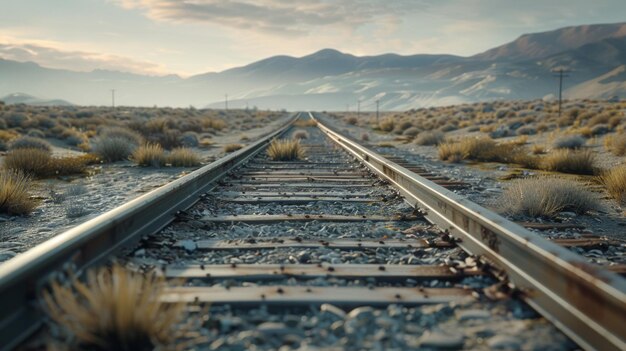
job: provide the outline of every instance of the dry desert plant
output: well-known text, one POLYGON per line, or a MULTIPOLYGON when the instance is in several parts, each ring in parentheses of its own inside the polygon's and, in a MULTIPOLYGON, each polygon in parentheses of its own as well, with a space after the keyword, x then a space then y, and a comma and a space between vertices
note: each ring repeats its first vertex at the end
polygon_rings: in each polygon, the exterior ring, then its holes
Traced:
POLYGON ((414 142, 419 145, 438 145, 444 142, 445 138, 445 133, 438 131, 430 131, 426 132, 422 132, 418 134, 414 142))
POLYGON ((605 186, 609 194, 621 205, 626 205, 626 165, 622 165, 611 169, 605 172, 601 177, 601 181, 605 186))
POLYGON ((138 351, 172 348, 181 335, 177 328, 184 316, 184 304, 168 304, 159 300, 165 288, 163 279, 131 272, 118 265, 109 268, 102 268, 88 272, 86 282, 75 280, 71 286, 63 286, 56 282, 52 282, 50 291, 43 294, 43 303, 50 318, 72 336, 76 341, 78 349, 103 351, 107 350, 138 351))
POLYGON ((546 177, 544 178, 534 178, 520 179, 513 181, 510 185, 504 192, 500 200, 500 204, 505 211, 512 214, 525 215, 532 217, 555 217, 559 212, 568 211, 572 211, 578 214, 583 214, 601 208, 599 200, 593 193, 586 189, 584 184, 569 180, 556 177, 546 177))
POLYGON ((559 149, 578 149, 585 145, 586 141, 583 137, 574 135, 569 136, 565 136, 558 139, 553 144, 554 148, 559 149))
POLYGON ((267 154, 271 160, 276 161, 291 161, 304 158, 304 151, 299 141, 300 140, 275 139, 271 141, 269 146, 267 150, 267 154))
POLYGON ((26 149, 38 149, 43 150, 49 152, 51 151, 51 147, 49 143, 42 139, 34 137, 24 136, 26 137, 21 137, 16 139, 12 141, 9 147, 9 150, 26 149))
POLYGON ((293 134, 293 138, 298 139, 307 139, 309 136, 308 132, 307 132, 304 130, 295 130, 293 134))
POLYGON ((244 147, 243 146, 242 144, 228 144, 224 146, 224 151, 228 153, 230 153, 238 150, 244 147))
POLYGON ((608 135, 604 137, 604 145, 606 150, 617 156, 624 156, 626 153, 626 133, 618 133, 620 134, 608 135))
POLYGON ((308 119, 304 120, 299 120, 294 123, 294 126, 299 127, 313 127, 317 126, 317 122, 315 120, 311 119, 308 119))
POLYGON ((41 175, 47 173, 49 163, 51 159, 51 155, 48 151, 40 149, 17 149, 8 153, 5 158, 4 163, 4 168, 20 171, 32 176, 41 175))
POLYGON ((28 192, 32 186, 30 177, 21 171, 11 170, 0 170, 0 212, 4 213, 20 215, 30 213, 37 205, 36 201, 31 198, 28 192))
POLYGON ((192 167, 200 165, 201 161, 200 157, 192 150, 188 148, 182 147, 173 149, 167 156, 167 163, 174 167, 192 167))
POLYGON ((574 151, 566 149, 559 149, 561 150, 556 150, 544 156, 541 163, 541 168, 545 170, 559 172, 577 174, 594 174, 595 170, 595 154, 588 150, 580 151, 574 151))
POLYGON ((133 153, 131 157, 136 164, 140 166, 159 167, 165 164, 165 160, 166 160, 163 148, 158 144, 149 144, 151 143, 138 147, 133 153))

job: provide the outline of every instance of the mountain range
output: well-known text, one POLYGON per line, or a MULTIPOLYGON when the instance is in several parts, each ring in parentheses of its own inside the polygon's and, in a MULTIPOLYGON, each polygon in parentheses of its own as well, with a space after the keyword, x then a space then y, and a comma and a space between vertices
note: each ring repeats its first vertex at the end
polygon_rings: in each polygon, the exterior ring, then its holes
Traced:
POLYGON ((470 57, 447 55, 418 55, 404 56, 393 54, 358 57, 328 48, 303 57, 275 56, 241 67, 183 78, 175 75, 153 76, 102 70, 82 72, 45 68, 31 62, 19 62, 0 59, 0 96, 20 92, 53 99, 51 104, 71 102, 82 105, 105 105, 109 103, 112 88, 116 89, 116 100, 123 105, 154 106, 188 106, 222 108, 227 93, 229 107, 251 107, 296 110, 345 110, 348 104, 354 109, 359 99, 363 110, 373 110, 378 99, 382 110, 404 110, 412 108, 501 99, 529 99, 549 97, 557 94, 558 83, 552 71, 561 67, 570 71, 564 82, 564 97, 569 98, 593 98, 626 97, 626 23, 567 27, 547 32, 526 34, 511 42, 470 57))

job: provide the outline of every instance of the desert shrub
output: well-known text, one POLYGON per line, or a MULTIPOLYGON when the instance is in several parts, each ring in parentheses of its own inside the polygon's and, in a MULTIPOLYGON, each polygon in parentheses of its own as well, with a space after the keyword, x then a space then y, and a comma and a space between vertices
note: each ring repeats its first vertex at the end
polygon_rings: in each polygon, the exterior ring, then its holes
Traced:
POLYGON ((15 149, 7 154, 4 161, 4 168, 12 170, 19 171, 32 176, 37 176, 46 174, 48 169, 49 163, 51 159, 51 155, 48 151, 40 149, 15 149))
POLYGON ((127 159, 137 147, 137 144, 132 144, 126 139, 118 137, 111 137, 109 138, 98 138, 93 142, 92 151, 100 157, 106 162, 113 162, 127 159))
POLYGON ((412 137, 414 137, 420 133, 420 129, 416 127, 411 127, 403 131, 402 135, 412 137))
POLYGON ((623 117, 619 116, 614 116, 610 118, 608 124, 611 129, 616 128, 622 121, 623 117))
POLYGON ((180 138, 180 142, 182 146, 187 147, 197 147, 199 144, 198 134, 196 132, 190 131, 186 131, 188 132, 184 132, 180 138))
POLYGON ((9 115, 5 115, 5 120, 8 127, 11 128, 22 127, 24 123, 28 122, 28 118, 25 114, 18 112, 14 112, 12 113, 7 114, 9 115))
POLYGON ((592 127, 590 132, 592 136, 604 135, 605 134, 609 133, 611 129, 610 128, 607 124, 598 124, 592 127))
POLYGON ((103 129, 99 135, 100 138, 117 138, 126 140, 130 144, 132 144, 136 146, 141 145, 144 141, 143 137, 138 133, 126 128, 120 127, 112 127, 103 129))
POLYGON ((451 123, 447 123, 439 128, 440 131, 446 133, 444 132, 448 132, 453 131, 458 129, 458 128, 455 124, 451 123))
POLYGON ((215 130, 220 131, 226 128, 227 124, 224 120, 220 119, 212 118, 201 118, 200 122, 203 128, 207 130, 215 130))
POLYGON ((545 153, 545 148, 543 145, 535 144, 531 146, 531 152, 536 155, 543 154, 545 153))
POLYGON ((5 142, 9 142, 19 136, 20 135, 12 131, 10 131, 0 130, 0 140, 5 142))
POLYGON ((574 151, 566 149, 560 149, 552 152, 543 157, 542 162, 542 167, 544 170, 577 174, 593 174, 595 170, 595 155, 591 152, 587 150, 583 151, 574 151))
POLYGON ((50 290, 43 293, 43 304, 48 315, 60 328, 56 328, 73 337, 63 339, 73 340, 69 346, 65 340, 63 345, 72 350, 117 350, 122 351, 175 349, 176 344, 184 340, 184 328, 178 328, 184 317, 185 303, 166 303, 160 299, 165 293, 166 283, 154 274, 144 275, 130 271, 118 265, 89 270, 85 282, 75 279, 70 286, 53 281, 50 290))
POLYGON ((441 160, 456 163, 461 162, 464 158, 464 151, 460 143, 456 142, 445 142, 438 145, 438 156, 441 160))
POLYGON ((357 125, 358 121, 358 120, 356 116, 350 116, 345 119, 345 120, 347 124, 352 125, 357 125))
POLYGON ((393 118, 389 117, 385 118, 384 118, 379 122, 378 127, 381 131, 388 132, 390 132, 394 130, 395 122, 393 118))
POLYGON ((25 149, 37 149, 44 150, 50 153, 51 147, 49 143, 42 139, 32 137, 24 136, 26 137, 21 137, 12 141, 10 145, 9 150, 25 149))
POLYGON ((415 143, 419 145, 438 145, 445 141, 445 135, 443 132, 437 131, 432 131, 430 132, 423 132, 419 133, 415 140, 415 143))
POLYGON ((137 148, 132 154, 131 158, 137 165, 142 166, 155 167, 159 167, 165 164, 166 159, 163 148, 160 145, 148 143, 137 148))
POLYGON ((7 124, 5 120, 0 118, 0 130, 4 130, 8 128, 7 124))
POLYGON ((411 121, 405 120, 403 120, 399 122, 394 124, 393 131, 393 133, 399 135, 403 134, 404 131, 412 127, 413 125, 411 121))
POLYGON ((192 167, 200 165, 201 161, 199 155, 192 150, 184 147, 173 149, 167 156, 167 163, 174 167, 192 167))
POLYGON ((151 142, 160 144, 164 148, 169 150, 178 147, 182 145, 180 139, 182 134, 179 130, 175 129, 168 129, 161 133, 157 134, 148 136, 147 139, 151 142))
POLYGON ((599 200, 593 193, 586 189, 583 184, 574 181, 553 177, 546 177, 542 178, 531 178, 514 180, 501 196, 499 205, 508 213, 533 217, 553 217, 564 211, 572 211, 578 214, 583 214, 592 210, 596 210, 601 208, 599 200))
POLYGON ((304 150, 301 146, 299 140, 279 139, 275 139, 271 141, 269 146, 267 150, 267 154, 271 160, 276 161, 291 161, 304 158, 304 150))
POLYGON ((568 136, 564 136, 558 139, 553 143, 553 147, 557 149, 576 149, 580 148, 585 145, 586 141, 583 137, 575 135, 568 136))
POLYGON ((228 144, 223 147, 224 151, 228 153, 236 151, 243 148, 243 145, 241 144, 228 144))
POLYGON ((622 165, 608 170, 602 174, 601 179, 606 188, 608 193, 622 206, 626 205, 626 165, 622 165))
POLYGON ((506 127, 502 126, 489 133, 489 137, 496 139, 511 136, 515 133, 506 127))
POLYGON ((85 172, 88 165, 93 164, 98 162, 97 156, 88 154, 86 155, 59 157, 50 158, 44 174, 38 174, 38 176, 44 176, 67 175, 80 174, 85 172))
POLYGON ((37 203, 34 199, 31 198, 28 192, 32 185, 31 178, 24 173, 18 170, 8 170, 0 170, 0 212, 15 215, 21 215, 30 213, 36 207, 37 203))
POLYGON ((29 137, 41 139, 43 139, 47 136, 41 131, 36 129, 30 129, 27 133, 26 135, 29 137))
POLYGON ((537 129, 535 127, 529 126, 522 126, 516 130, 516 134, 519 135, 533 135, 537 133, 537 129))
POLYGON ((361 139, 363 141, 369 141, 370 139, 368 134, 366 133, 362 133, 361 136, 360 140, 361 139))
POLYGON ((626 153, 626 134, 622 133, 617 134, 605 136, 604 141, 604 145, 606 150, 617 156, 624 156, 626 153))
POLYGON ((313 127, 317 126, 317 122, 315 120, 311 119, 298 119, 294 124, 294 126, 299 127, 313 127))
POLYGON ((293 138, 298 139, 306 139, 310 136, 309 135, 305 130, 295 130, 293 134, 293 138))

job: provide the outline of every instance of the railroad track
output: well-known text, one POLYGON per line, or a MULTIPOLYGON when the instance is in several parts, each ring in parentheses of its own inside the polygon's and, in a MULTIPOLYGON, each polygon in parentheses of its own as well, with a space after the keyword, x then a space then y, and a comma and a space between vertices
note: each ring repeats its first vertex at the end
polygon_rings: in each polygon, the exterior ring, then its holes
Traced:
MULTIPOLYGON (((611 350, 625 349, 626 283, 620 276, 592 265, 556 243, 552 243, 418 175, 421 168, 405 169, 330 129, 319 115, 317 127, 304 127, 310 136, 302 142, 307 154, 306 160, 277 162, 269 160, 263 151, 272 138, 294 133, 293 120, 316 118, 302 112, 281 128, 252 145, 52 239, 0 267, 0 349, 11 349, 41 328, 41 313, 33 302, 50 278, 58 278, 68 271, 79 273, 114 258, 137 270, 155 270, 169 279, 183 279, 186 284, 169 289, 162 298, 169 302, 208 303, 218 326, 214 326, 212 348, 226 348, 255 343, 270 349, 283 345, 350 348, 487 347, 495 346, 479 340, 491 335, 477 333, 475 340, 432 324, 425 316, 469 320, 475 324, 504 323, 531 318, 545 329, 556 328, 584 349, 611 350), (440 314, 423 306, 456 303, 440 314), (528 317, 529 306, 554 325, 542 324, 540 317, 528 317)), ((556 332, 544 335, 546 344, 567 342, 556 332)), ((453 188, 462 185, 430 174, 422 174, 453 188)))

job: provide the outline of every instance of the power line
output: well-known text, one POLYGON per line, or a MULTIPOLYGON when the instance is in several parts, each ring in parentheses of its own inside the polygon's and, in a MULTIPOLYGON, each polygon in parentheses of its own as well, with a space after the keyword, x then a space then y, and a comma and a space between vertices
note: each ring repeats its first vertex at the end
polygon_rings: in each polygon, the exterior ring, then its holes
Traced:
POLYGON ((563 78, 568 77, 570 76, 566 73, 572 72, 571 71, 561 68, 557 70, 552 70, 558 74, 553 74, 554 77, 558 77, 559 79, 559 102, 558 113, 558 117, 561 117, 562 107, 562 94, 563 78))

